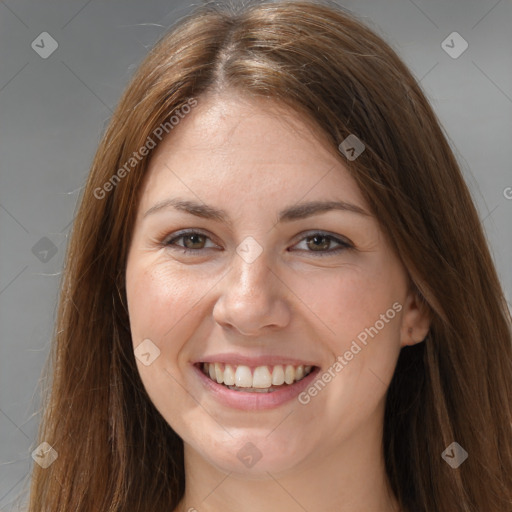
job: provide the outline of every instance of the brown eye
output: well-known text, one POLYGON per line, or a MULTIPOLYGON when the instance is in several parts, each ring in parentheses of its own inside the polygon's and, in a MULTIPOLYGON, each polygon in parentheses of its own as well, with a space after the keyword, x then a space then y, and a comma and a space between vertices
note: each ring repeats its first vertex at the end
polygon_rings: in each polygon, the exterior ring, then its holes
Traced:
POLYGON ((331 238, 324 235, 314 235, 306 238, 306 243, 308 248, 314 251, 321 250, 328 250, 330 247, 332 241, 331 238))
POLYGON ((195 251, 199 252, 203 249, 208 249, 217 247, 206 234, 194 231, 185 232, 179 233, 163 242, 166 247, 180 249, 183 251, 195 251))
POLYGON ((204 248, 205 243, 207 237, 201 234, 192 234, 188 235, 184 235, 179 238, 183 238, 183 244, 185 248, 192 249, 199 249, 204 248))
POLYGON ((314 232, 302 238, 294 247, 300 251, 307 253, 315 253, 319 256, 323 256, 334 255, 342 251, 354 248, 354 246, 348 241, 327 233, 321 232, 314 232))

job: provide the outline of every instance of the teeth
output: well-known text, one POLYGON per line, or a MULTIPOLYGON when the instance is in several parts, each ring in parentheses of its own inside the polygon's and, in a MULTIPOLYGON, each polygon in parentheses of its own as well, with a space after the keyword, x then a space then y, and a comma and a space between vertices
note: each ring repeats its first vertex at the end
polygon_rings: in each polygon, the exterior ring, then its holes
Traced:
POLYGON ((236 386, 241 387, 252 387, 252 374, 250 368, 246 366, 241 365, 237 367, 235 374, 235 382, 236 386))
POLYGON ((219 383, 223 383, 224 379, 224 372, 223 372, 218 364, 216 364, 214 365, 215 371, 215 377, 217 382, 219 383))
POLYGON ((277 365, 273 367, 272 378, 272 384, 275 385, 282 385, 285 381, 285 377, 284 370, 282 366, 283 365, 277 365))
POLYGON ((259 388, 269 388, 272 384, 272 377, 269 370, 267 366, 262 366, 255 368, 252 380, 252 387, 259 388))
POLYGON ((254 391, 258 390, 262 391, 267 390, 274 386, 280 386, 285 383, 289 385, 300 380, 310 373, 313 367, 310 365, 300 365, 296 367, 292 365, 276 365, 272 367, 266 366, 257 366, 252 372, 250 367, 243 365, 234 365, 219 363, 203 363, 202 368, 203 372, 219 384, 223 384, 233 389, 240 388, 251 388, 250 391, 254 391))
POLYGON ((291 384, 294 382, 295 374, 295 368, 291 365, 287 365, 284 372, 285 376, 285 383, 287 384, 291 384))
MULTIPOLYGON (((235 383, 235 372, 232 366, 226 363, 225 368, 223 374, 223 378, 224 384, 229 385, 234 385, 235 383)), ((215 363, 215 366, 219 366, 218 363, 215 363)))

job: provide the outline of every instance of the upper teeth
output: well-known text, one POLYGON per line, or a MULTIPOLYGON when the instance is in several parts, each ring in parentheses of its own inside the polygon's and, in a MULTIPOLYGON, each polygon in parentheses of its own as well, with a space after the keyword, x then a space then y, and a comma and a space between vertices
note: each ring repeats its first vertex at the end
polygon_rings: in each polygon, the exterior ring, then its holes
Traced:
POLYGON ((302 365, 296 366, 291 365, 259 366, 255 368, 253 373, 249 366, 241 365, 233 365, 221 363, 202 363, 203 372, 213 380, 221 384, 249 388, 269 388, 273 385, 291 384, 301 379, 311 372, 313 366, 307 365, 302 365))

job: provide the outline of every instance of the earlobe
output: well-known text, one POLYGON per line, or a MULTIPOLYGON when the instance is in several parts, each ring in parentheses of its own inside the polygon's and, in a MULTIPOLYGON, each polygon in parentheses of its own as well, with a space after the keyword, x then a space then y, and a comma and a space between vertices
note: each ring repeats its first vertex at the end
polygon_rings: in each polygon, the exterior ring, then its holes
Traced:
POLYGON ((401 329, 401 346, 405 346, 414 345, 423 341, 426 337, 429 331, 432 317, 430 308, 424 299, 420 296, 416 290, 411 290, 408 295, 404 304, 401 329))

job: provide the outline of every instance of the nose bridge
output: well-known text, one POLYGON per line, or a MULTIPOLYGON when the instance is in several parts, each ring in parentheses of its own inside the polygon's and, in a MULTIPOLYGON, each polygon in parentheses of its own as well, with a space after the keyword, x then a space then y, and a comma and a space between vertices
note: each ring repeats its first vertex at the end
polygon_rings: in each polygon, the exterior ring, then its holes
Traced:
POLYGON ((265 291, 262 287, 266 286, 265 280, 271 272, 269 267, 271 263, 268 249, 264 249, 263 245, 251 236, 246 236, 237 247, 231 263, 233 278, 239 288, 239 292, 249 297, 265 291))
POLYGON ((272 294, 272 283, 270 278, 273 274, 269 267, 270 263, 266 254, 262 251, 257 257, 253 248, 249 249, 248 257, 245 255, 240 255, 240 246, 233 259, 232 278, 232 286, 235 288, 230 291, 235 295, 237 295, 244 300, 248 301, 261 299, 267 297, 272 294))
POLYGON ((231 269, 221 288, 220 295, 214 308, 214 317, 217 323, 225 326, 230 325, 244 334, 257 334, 260 329, 270 326, 278 326, 282 327, 289 322, 289 308, 279 282, 271 268, 271 263, 264 252, 260 252, 255 258, 253 252, 251 258, 244 257, 244 253, 240 254, 234 254, 231 269))

